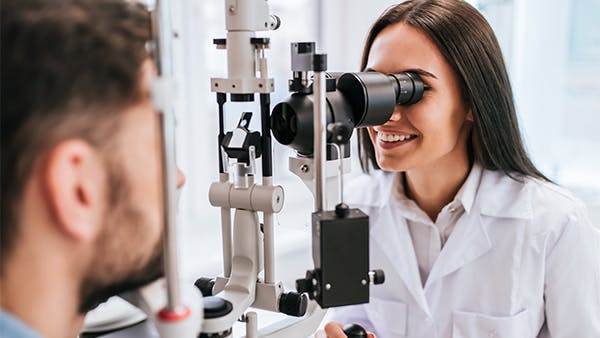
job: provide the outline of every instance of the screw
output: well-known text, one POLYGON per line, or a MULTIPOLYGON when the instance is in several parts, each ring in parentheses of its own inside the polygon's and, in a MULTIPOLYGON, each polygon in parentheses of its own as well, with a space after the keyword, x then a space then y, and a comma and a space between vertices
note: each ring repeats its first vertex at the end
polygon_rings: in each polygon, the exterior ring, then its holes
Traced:
POLYGON ((306 173, 309 171, 309 166, 305 164, 300 167, 301 172, 306 173))
POLYGON ((361 282, 362 285, 367 285, 367 281, 364 279, 362 279, 361 282))
POLYGON ((230 13, 231 11, 231 13, 235 12, 235 7, 234 5, 230 5, 228 9, 230 13))
POLYGON ((331 288, 331 284, 327 283, 325 286, 326 291, 327 290, 330 290, 331 288))

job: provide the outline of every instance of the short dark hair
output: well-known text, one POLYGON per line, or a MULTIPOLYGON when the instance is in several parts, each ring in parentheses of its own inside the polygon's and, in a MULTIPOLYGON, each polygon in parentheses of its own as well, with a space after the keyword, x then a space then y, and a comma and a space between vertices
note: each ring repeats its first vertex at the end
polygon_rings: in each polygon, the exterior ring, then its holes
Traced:
POLYGON ((120 0, 3 0, 0 8, 1 30, 1 175, 2 197, 1 201, 0 256, 5 257, 13 245, 18 232, 19 214, 24 186, 37 158, 59 141, 74 137, 84 139, 91 144, 101 148, 115 131, 120 111, 140 101, 143 95, 141 84, 142 65, 149 56, 146 46, 151 37, 150 16, 143 4, 120 0))
MULTIPOLYGON (((520 132, 514 105, 512 91, 501 50, 493 31, 485 19, 474 7, 462 0, 410 0, 394 6, 386 10, 375 22, 368 33, 362 56, 361 69, 365 69, 372 44, 380 32, 388 26, 399 23, 406 23, 427 35, 441 52, 459 79, 462 95, 474 118, 474 126, 469 141, 470 156, 484 167, 491 170, 499 170, 514 178, 519 174, 549 180, 534 166, 525 149, 520 132)), ((376 169, 380 169, 376 161, 373 145, 366 129, 362 128, 358 130, 359 154, 362 170, 368 174, 370 164, 376 169)))

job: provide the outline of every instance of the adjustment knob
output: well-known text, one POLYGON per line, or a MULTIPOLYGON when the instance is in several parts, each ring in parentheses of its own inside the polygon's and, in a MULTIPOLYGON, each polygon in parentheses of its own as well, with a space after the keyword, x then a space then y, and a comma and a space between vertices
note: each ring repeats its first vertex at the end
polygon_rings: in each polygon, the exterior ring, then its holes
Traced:
POLYGON ((212 296, 212 292, 215 282, 213 279, 207 278, 200 278, 195 281, 194 285, 201 291, 203 297, 205 297, 212 296))
POLYGON ((302 279, 296 279, 296 290, 300 293, 308 293, 310 299, 314 299, 317 298, 315 294, 319 292, 318 287, 318 276, 313 269, 306 272, 306 277, 302 279))
POLYGON ((345 144, 349 141, 352 134, 352 128, 346 124, 341 122, 337 122, 333 123, 327 124, 328 140, 339 145, 345 144))
POLYGON ((289 292, 281 294, 279 301, 279 311, 283 313, 291 316, 300 317, 306 313, 308 301, 306 294, 293 292, 289 292))
POLYGON ((230 313, 233 309, 232 303, 222 298, 213 296, 203 297, 204 311, 204 318, 206 319, 219 318, 225 316, 230 313))
POLYGON ((340 218, 344 218, 347 216, 348 216, 350 209, 348 205, 344 203, 340 203, 336 205, 335 210, 335 214, 340 218))
POLYGON ((348 338, 360 338, 367 337, 367 333, 365 329, 361 326, 357 324, 348 324, 343 327, 344 334, 345 333, 346 334, 348 338))
POLYGON ((305 278, 301 278, 303 279, 297 279, 296 282, 296 290, 300 293, 309 293, 309 295, 312 291, 312 282, 309 280, 305 278))
POLYGON ((369 276, 371 284, 375 284, 375 285, 379 284, 383 284, 385 281, 385 274, 383 270, 379 269, 376 269, 369 272, 369 276))

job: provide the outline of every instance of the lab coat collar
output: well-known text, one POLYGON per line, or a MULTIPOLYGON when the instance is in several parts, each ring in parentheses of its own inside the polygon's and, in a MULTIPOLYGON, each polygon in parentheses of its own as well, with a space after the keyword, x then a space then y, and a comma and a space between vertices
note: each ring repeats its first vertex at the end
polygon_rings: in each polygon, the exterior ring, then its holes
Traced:
POLYGON ((493 247, 480 214, 473 213, 469 215, 466 214, 459 219, 453 231, 438 258, 435 262, 432 268, 425 284, 425 291, 435 282, 445 276, 459 269, 483 255, 493 247))
POLYGON ((476 161, 472 166, 471 170, 467 178, 458 192, 455 198, 460 201, 466 213, 470 214, 476 196, 481 182, 482 173, 483 169, 476 161))
POLYGON ((386 273, 397 273, 404 282, 407 288, 421 309, 430 315, 430 311, 426 296, 427 291, 437 281, 477 259, 492 249, 492 243, 487 230, 495 217, 528 219, 532 218, 531 184, 517 181, 500 172, 488 170, 478 166, 469 176, 461 198, 464 204, 472 212, 462 215, 431 271, 424 287, 422 286, 415 253, 405 217, 395 207, 385 208, 392 198, 396 198, 393 193, 395 174, 382 172, 374 174, 375 181, 370 181, 371 187, 355 194, 353 204, 360 207, 379 207, 380 211, 371 220, 371 238, 378 243, 379 247, 384 248, 384 254, 393 264, 395 271, 386 271, 386 273))
POLYGON ((406 287, 419 307, 427 314, 431 314, 426 295, 427 290, 437 281, 462 267, 488 252, 492 247, 482 216, 477 213, 465 214, 461 217, 431 271, 424 287, 420 278, 416 256, 406 221, 398 208, 392 207, 381 209, 381 213, 372 219, 371 237, 379 247, 384 248, 384 254, 393 265, 393 271, 386 271, 386 274, 395 273, 402 279, 406 287))
MULTIPOLYGON (((393 188, 390 193, 401 207, 401 214, 407 219, 425 224, 433 223, 429 217, 423 212, 415 202, 407 197, 404 191, 403 177, 403 173, 397 173, 393 182, 393 188)), ((460 204, 468 215, 470 213, 480 184, 483 169, 478 163, 474 163, 465 181, 450 204, 460 204)))
POLYGON ((472 210, 480 211, 464 215, 459 219, 452 233, 433 266, 425 285, 425 292, 435 282, 445 276, 459 269, 483 255, 493 247, 488 232, 488 227, 492 224, 499 224, 492 221, 496 218, 514 218, 524 220, 533 218, 531 190, 533 185, 525 183, 528 178, 522 178, 521 182, 511 178, 503 173, 483 169, 481 177, 481 181, 473 202, 472 210))
MULTIPOLYGON (((533 217, 530 186, 524 183, 527 178, 516 177, 522 182, 511 178, 502 172, 486 169, 476 162, 457 196, 468 214, 475 209, 480 214, 493 217, 529 219, 533 217)), ((395 183, 397 173, 378 170, 369 175, 362 175, 354 179, 363 190, 349 194, 346 200, 348 204, 359 207, 369 207, 382 208, 390 204, 391 200, 398 198, 394 195, 395 183)))
POLYGON ((533 219, 532 193, 532 185, 525 182, 531 178, 514 175, 516 179, 511 178, 502 172, 484 169, 476 201, 477 207, 482 215, 493 217, 504 218, 533 219))

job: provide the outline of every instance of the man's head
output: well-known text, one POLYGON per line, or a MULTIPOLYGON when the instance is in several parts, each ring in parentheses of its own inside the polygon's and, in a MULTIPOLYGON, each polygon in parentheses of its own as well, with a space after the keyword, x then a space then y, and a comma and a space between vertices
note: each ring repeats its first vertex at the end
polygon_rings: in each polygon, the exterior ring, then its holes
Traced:
POLYGON ((1 181, 2 185, 0 247, 0 277, 5 278, 15 267, 11 260, 24 257, 37 257, 34 253, 46 252, 48 257, 68 253, 66 270, 80 280, 79 312, 83 313, 108 296, 146 283, 161 276, 162 204, 159 125, 157 115, 150 101, 150 86, 156 73, 147 47, 150 40, 150 19, 144 5, 118 0, 7 0, 2 2, 1 115, 1 181))

